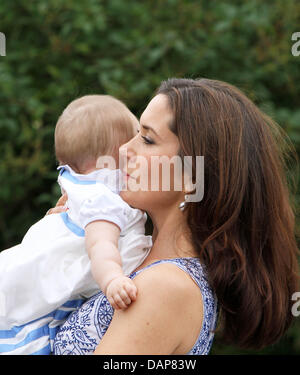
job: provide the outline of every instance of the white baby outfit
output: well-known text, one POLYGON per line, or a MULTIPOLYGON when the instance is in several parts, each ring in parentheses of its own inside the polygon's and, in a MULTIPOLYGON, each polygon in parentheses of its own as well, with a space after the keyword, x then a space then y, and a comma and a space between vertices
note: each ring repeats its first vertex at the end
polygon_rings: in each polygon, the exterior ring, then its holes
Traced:
POLYGON ((119 195, 122 185, 122 174, 120 170, 100 169, 85 175, 76 173, 67 165, 58 167, 60 171, 58 178, 62 193, 68 192, 67 211, 60 214, 47 215, 29 229, 20 244, 0 252, 0 354, 49 354, 52 350, 53 340, 57 330, 71 312, 79 306, 89 297, 99 292, 99 287, 92 277, 89 258, 85 248, 84 229, 87 224, 96 220, 106 220, 114 223, 120 227, 119 249, 122 260, 122 265, 125 275, 130 275, 146 258, 152 246, 151 236, 145 236, 145 223, 148 216, 143 211, 130 207, 119 195))

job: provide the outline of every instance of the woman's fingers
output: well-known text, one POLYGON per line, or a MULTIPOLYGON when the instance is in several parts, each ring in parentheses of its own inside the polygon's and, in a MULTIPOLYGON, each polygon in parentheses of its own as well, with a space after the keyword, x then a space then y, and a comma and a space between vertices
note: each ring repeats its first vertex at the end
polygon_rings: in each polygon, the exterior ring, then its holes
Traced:
POLYGON ((59 213, 67 211, 67 208, 63 206, 56 206, 56 207, 49 209, 46 214, 47 215, 59 213))
POLYGON ((48 210, 45 216, 51 214, 59 213, 67 211, 67 207, 65 207, 65 205, 67 201, 68 198, 67 193, 64 193, 59 199, 57 202, 55 207, 48 210))
POLYGON ((67 193, 64 193, 59 199, 57 202, 56 207, 59 206, 64 206, 67 201, 68 198, 67 193))

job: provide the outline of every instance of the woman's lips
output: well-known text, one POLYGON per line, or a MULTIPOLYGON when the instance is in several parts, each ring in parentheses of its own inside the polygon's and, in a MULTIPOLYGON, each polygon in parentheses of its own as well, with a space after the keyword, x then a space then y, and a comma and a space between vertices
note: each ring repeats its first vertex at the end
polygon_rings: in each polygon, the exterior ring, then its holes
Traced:
POLYGON ((125 172, 123 173, 123 177, 126 181, 127 180, 130 178, 134 178, 132 176, 125 172))

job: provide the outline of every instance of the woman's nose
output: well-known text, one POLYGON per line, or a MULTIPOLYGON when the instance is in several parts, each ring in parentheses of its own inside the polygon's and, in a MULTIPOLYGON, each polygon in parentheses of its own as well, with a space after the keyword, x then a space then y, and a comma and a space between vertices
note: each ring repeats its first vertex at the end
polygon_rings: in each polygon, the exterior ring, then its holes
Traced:
POLYGON ((121 146, 120 145, 119 152, 120 156, 129 160, 132 157, 136 155, 136 154, 133 148, 132 140, 130 140, 130 141, 126 143, 121 146))
POLYGON ((125 169, 129 161, 129 160, 133 160, 136 156, 136 154, 130 145, 130 142, 127 143, 119 147, 119 155, 120 169, 125 169))

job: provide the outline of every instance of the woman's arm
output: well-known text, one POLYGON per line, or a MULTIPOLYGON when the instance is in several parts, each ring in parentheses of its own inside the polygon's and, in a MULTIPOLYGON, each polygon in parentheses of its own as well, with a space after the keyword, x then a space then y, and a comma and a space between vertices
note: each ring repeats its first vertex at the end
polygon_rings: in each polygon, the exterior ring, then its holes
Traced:
POLYGON ((136 287, 131 279, 125 277, 122 268, 122 262, 118 247, 118 242, 120 234, 120 228, 114 223, 103 220, 99 220, 89 223, 85 228, 85 241, 86 247, 91 263, 91 269, 93 277, 107 297, 112 306, 116 309, 126 309, 129 304, 136 299, 136 287))
POLYGON ((115 311, 109 327, 95 351, 94 354, 109 355, 158 355, 181 354, 188 352, 197 338, 202 322, 202 304, 199 289, 183 272, 173 265, 160 264, 143 271, 134 279, 139 292, 137 300, 124 311, 115 311))

